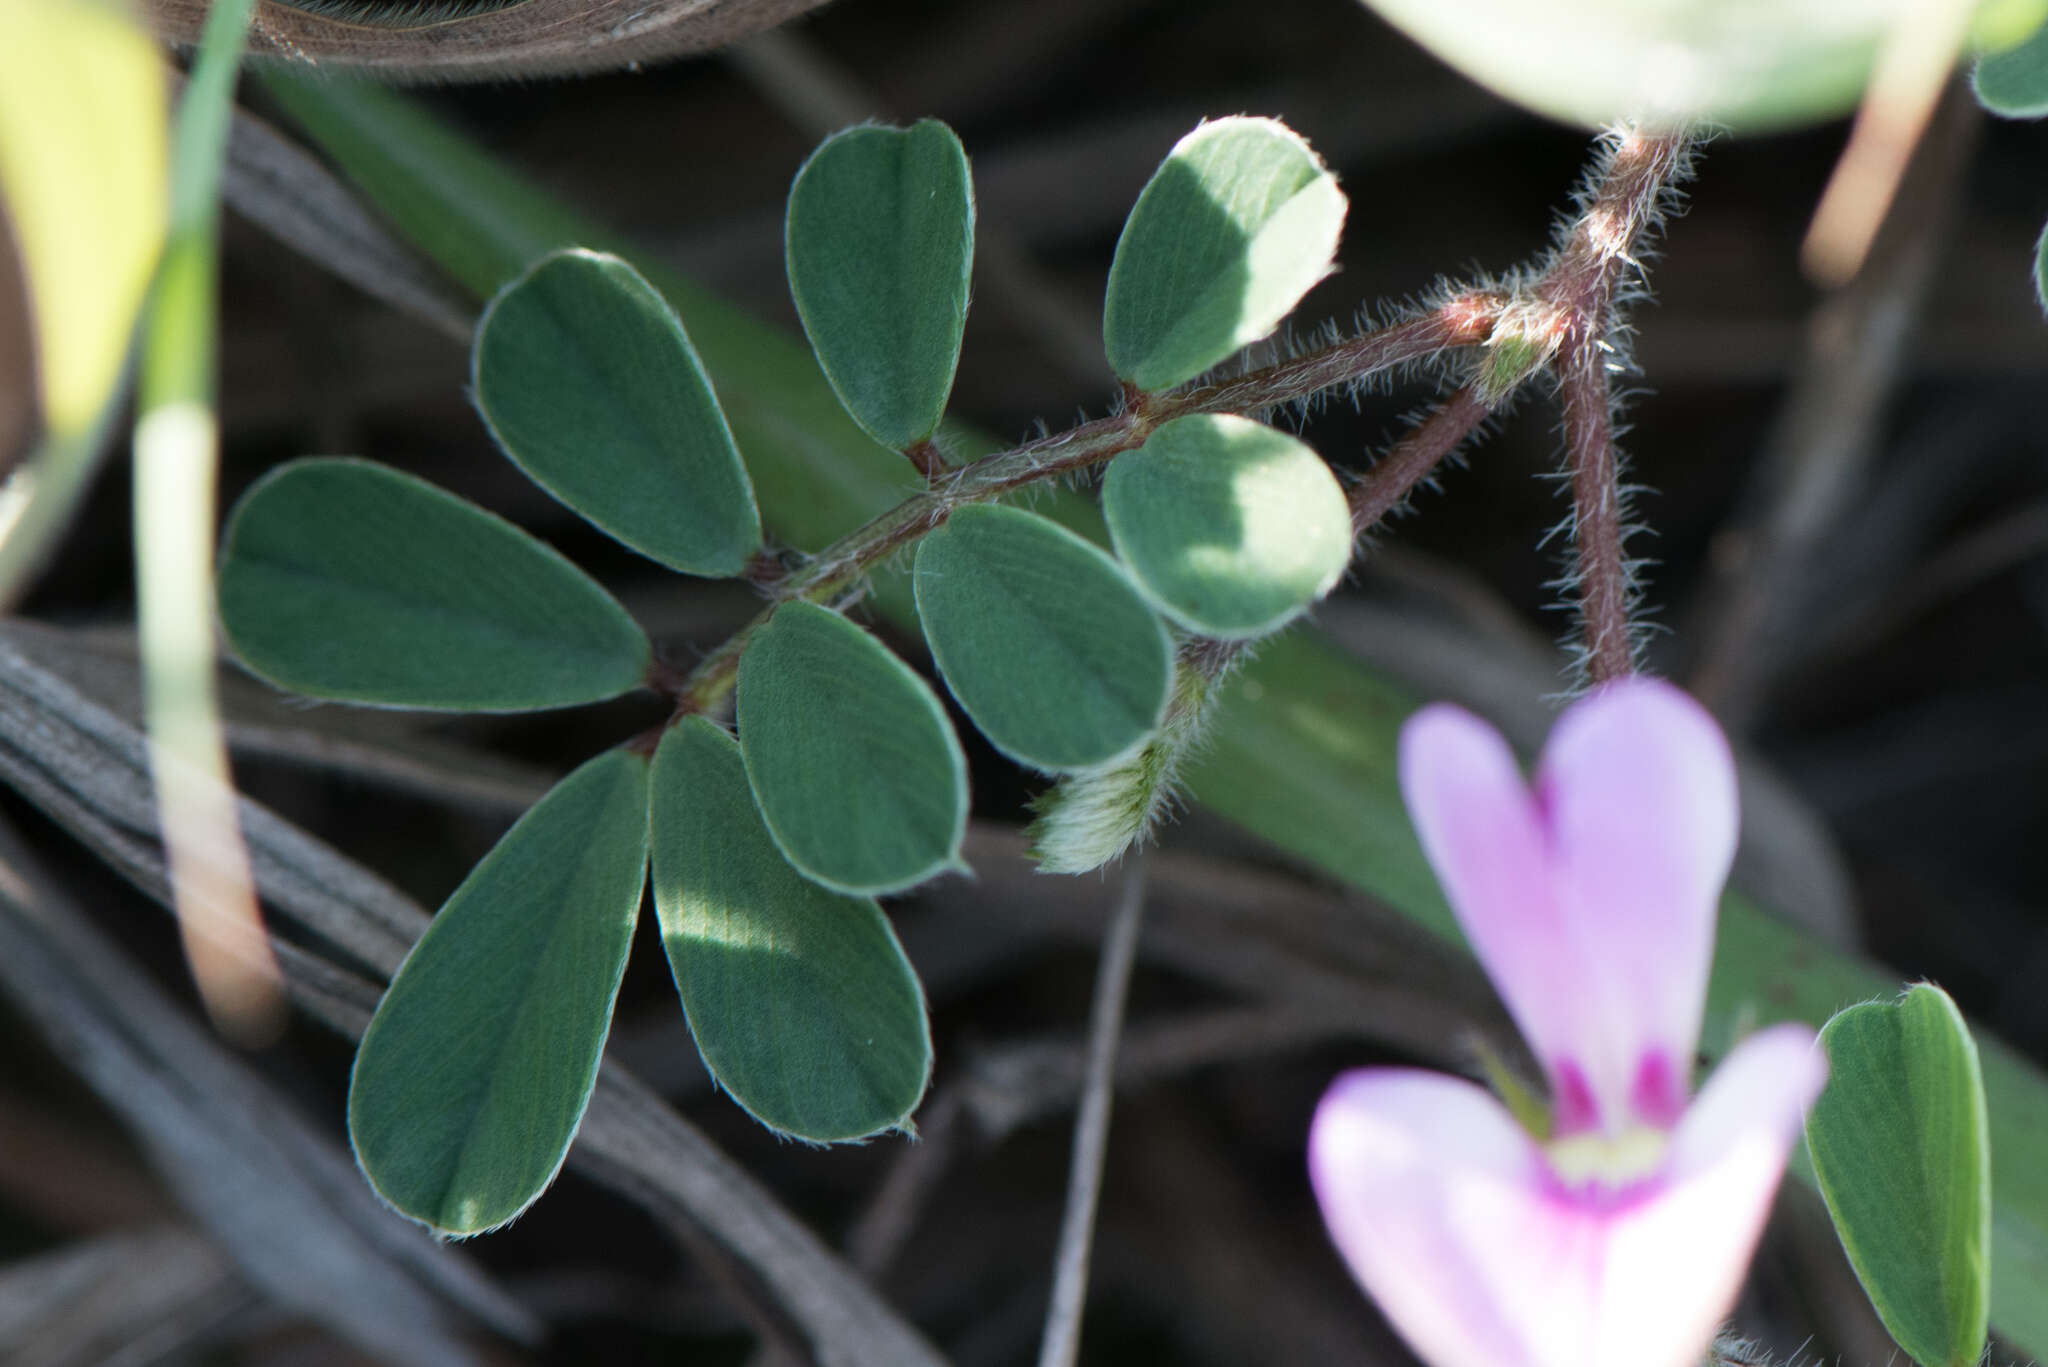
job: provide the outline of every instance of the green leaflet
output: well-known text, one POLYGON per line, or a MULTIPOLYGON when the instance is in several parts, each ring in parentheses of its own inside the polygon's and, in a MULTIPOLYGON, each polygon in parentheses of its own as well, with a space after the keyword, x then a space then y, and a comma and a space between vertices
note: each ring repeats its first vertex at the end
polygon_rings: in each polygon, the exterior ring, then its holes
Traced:
POLYGON ((939 424, 954 380, 969 299, 976 213, 968 163, 958 139, 945 124, 925 119, 907 130, 872 126, 849 129, 825 141, 798 172, 789 194, 785 238, 786 268, 794 301, 821 368, 850 415, 876 442, 899 451, 929 438, 939 424))
POLYGON ((2034 277, 2037 299, 2045 311, 2048 311, 2048 228, 2045 228, 2037 244, 2034 277))
POLYGON ((739 667, 737 696, 740 742, 750 783, 775 843, 798 871, 827 888, 854 895, 877 895, 906 889, 958 864, 968 807, 965 760, 943 708, 926 683, 869 634, 827 609, 800 600, 782 604, 750 640, 739 667))
POLYGON ((1165 710, 1172 669, 1170 642, 1161 623, 1114 561, 1076 534, 1032 513, 995 505, 972 505, 956 510, 945 525, 923 538, 915 560, 914 584, 919 617, 941 673, 961 706, 996 747, 1024 764, 1055 772, 1106 764, 1141 742, 1158 726, 1165 710))
POLYGON ((363 1037, 352 1074, 348 1126, 359 1164, 381 1197, 401 1212, 446 1235, 471 1235, 499 1227, 518 1216, 551 1183, 567 1153, 593 1087, 639 908, 647 858, 648 764, 639 756, 615 750, 585 763, 543 797, 463 881, 403 963, 363 1037))
POLYGON ((499 445, 521 469, 564 503, 626 545, 678 571, 713 577, 737 576, 760 546, 761 532, 753 491, 721 409, 688 336, 665 300, 626 261, 576 249, 547 256, 496 296, 477 325, 472 372, 475 401, 499 445))
POLYGON ((1143 190, 1123 229, 1109 275, 1103 333, 1109 362, 1119 376, 1147 392, 1178 386, 1272 332, 1305 293, 1330 271, 1346 211, 1346 198, 1306 142, 1276 120, 1236 117, 1206 123, 1177 143, 1143 190))
POLYGON ((1346 495, 1322 460, 1300 440, 1236 416, 1194 415, 1166 422, 1138 449, 1111 461, 1103 486, 1103 508, 1113 545, 1145 592, 1160 609, 1192 630, 1221 638, 1254 638, 1279 628, 1331 588, 1347 568, 1353 542, 1346 495))
POLYGON ((563 706, 618 696, 643 682, 651 650, 640 628, 599 585, 557 553, 496 516, 409 475, 359 459, 316 458, 289 462, 273 470, 243 495, 229 522, 220 558, 218 589, 222 624, 233 650, 250 669, 276 685, 313 696, 400 707, 512 712, 563 706))
POLYGON ((1986 55, 1977 62, 1972 73, 1972 88, 1978 100, 1987 110, 2012 119, 2035 119, 2048 116, 2048 24, 2042 24, 2029 38, 2006 50, 1986 55))
POLYGON ((1837 1014, 1820 1033, 1830 1059, 1830 1081, 1807 1119, 1806 1137, 1819 1186, 1856 1273, 1892 1336, 1923 1367, 1974 1367, 1985 1346, 1990 1299, 1991 1199, 1986 1104, 1977 1050, 1953 1001, 1937 987, 1921 983, 1893 1003, 1864 1003, 1837 1014))
MULTIPOLYGON (((1395 731, 1420 700, 1313 633, 1296 630, 1262 647, 1258 659, 1217 687, 1219 714, 1189 775, 1194 800, 1455 941, 1457 935, 1402 813, 1393 764, 1395 731)), ((552 246, 607 239, 539 189, 388 90, 359 84, 271 77, 271 86, 324 148, 406 235, 483 298, 552 246)), ((816 547, 885 510, 916 480, 908 465, 858 434, 828 390, 806 348, 642 258, 643 268, 686 319, 746 450, 767 522, 797 546, 816 547)), ((2048 1355, 2048 1169, 2030 1159, 2037 1136, 2048 1132, 2048 1077, 2009 1047, 1990 1037, 1980 1040, 1994 1150, 1993 1323, 2004 1341, 2035 1358, 2048 1355)), ((1724 903, 1707 1017, 1707 1051, 1718 1056, 1736 1019, 1823 1021, 1840 1006, 1891 989, 1893 978, 1731 895, 1724 903)), ((1056 489, 1037 505, 1079 525, 1090 506, 1056 489)))
POLYGON ((667 733, 655 756, 650 808, 655 900, 670 966, 699 1050, 714 1079, 751 1115, 774 1130, 813 1142, 851 1141, 892 1129, 904 1129, 928 1082, 933 1053, 922 990, 884 915, 872 900, 835 893, 802 878, 786 862, 760 819, 736 743, 711 722, 693 716, 667 733))

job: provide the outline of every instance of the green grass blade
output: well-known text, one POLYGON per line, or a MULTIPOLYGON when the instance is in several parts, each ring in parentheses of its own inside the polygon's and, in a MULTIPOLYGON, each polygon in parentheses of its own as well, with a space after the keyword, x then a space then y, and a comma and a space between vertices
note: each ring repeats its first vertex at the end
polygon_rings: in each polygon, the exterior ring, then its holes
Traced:
POLYGON ((138 379, 138 414, 133 443, 133 510, 139 640, 153 780, 184 946, 196 984, 217 1026, 245 1042, 268 1042, 283 1026, 284 1004, 258 912, 254 884, 239 827, 216 686, 213 546, 218 478, 214 378, 217 354, 219 191, 235 85, 254 0, 219 0, 210 11, 178 110, 173 137, 170 223, 164 253, 145 314, 138 379))

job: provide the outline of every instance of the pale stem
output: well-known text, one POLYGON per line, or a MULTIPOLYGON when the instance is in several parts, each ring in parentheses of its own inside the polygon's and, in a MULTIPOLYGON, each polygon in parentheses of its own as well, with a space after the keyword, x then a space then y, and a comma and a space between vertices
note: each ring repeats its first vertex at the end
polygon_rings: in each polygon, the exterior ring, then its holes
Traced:
POLYGON ((1128 864, 1121 893, 1107 929, 1091 1010, 1085 1082, 1076 1124, 1067 1197, 1055 1267, 1055 1280, 1038 1367, 1072 1367, 1077 1360, 1093 1233, 1109 1127, 1114 1071, 1125 1004, 1141 926, 1145 883, 1143 855, 1134 855, 1128 864))

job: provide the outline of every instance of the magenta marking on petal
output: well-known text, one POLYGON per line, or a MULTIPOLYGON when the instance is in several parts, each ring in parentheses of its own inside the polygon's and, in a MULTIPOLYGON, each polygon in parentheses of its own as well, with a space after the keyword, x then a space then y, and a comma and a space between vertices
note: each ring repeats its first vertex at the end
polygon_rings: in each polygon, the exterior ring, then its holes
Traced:
POLYGON ((1667 1052, 1662 1049, 1652 1049, 1644 1054, 1638 1067, 1631 1094, 1631 1103, 1638 1119, 1664 1129, 1674 1128, 1686 1109, 1687 1090, 1667 1052))
POLYGON ((1606 1218, 1617 1217, 1657 1199, 1672 1188, 1669 1171, 1660 1170, 1619 1182, 1597 1177, 1573 1181, 1546 1165, 1536 1182, 1536 1188, 1555 1209, 1589 1217, 1606 1218))
POLYGON ((1550 1071, 1554 1084, 1552 1137, 1564 1137, 1600 1127, 1601 1120, 1598 1105, 1590 1084, 1583 1070, 1575 1060, 1563 1058, 1552 1061, 1550 1071))

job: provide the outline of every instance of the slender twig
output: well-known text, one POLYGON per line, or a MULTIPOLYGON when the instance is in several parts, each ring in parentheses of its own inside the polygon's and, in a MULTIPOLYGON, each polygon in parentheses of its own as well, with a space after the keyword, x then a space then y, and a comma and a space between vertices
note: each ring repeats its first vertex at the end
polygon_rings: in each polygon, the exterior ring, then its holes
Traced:
POLYGON ((1114 1071, 1126 995, 1137 949, 1144 897, 1144 864, 1141 854, 1130 859, 1121 894, 1107 930, 1091 1010, 1086 1082, 1076 1123, 1067 1199, 1055 1267, 1055 1278, 1038 1367, 1072 1367, 1077 1360, 1094 1225, 1108 1136, 1114 1071))

